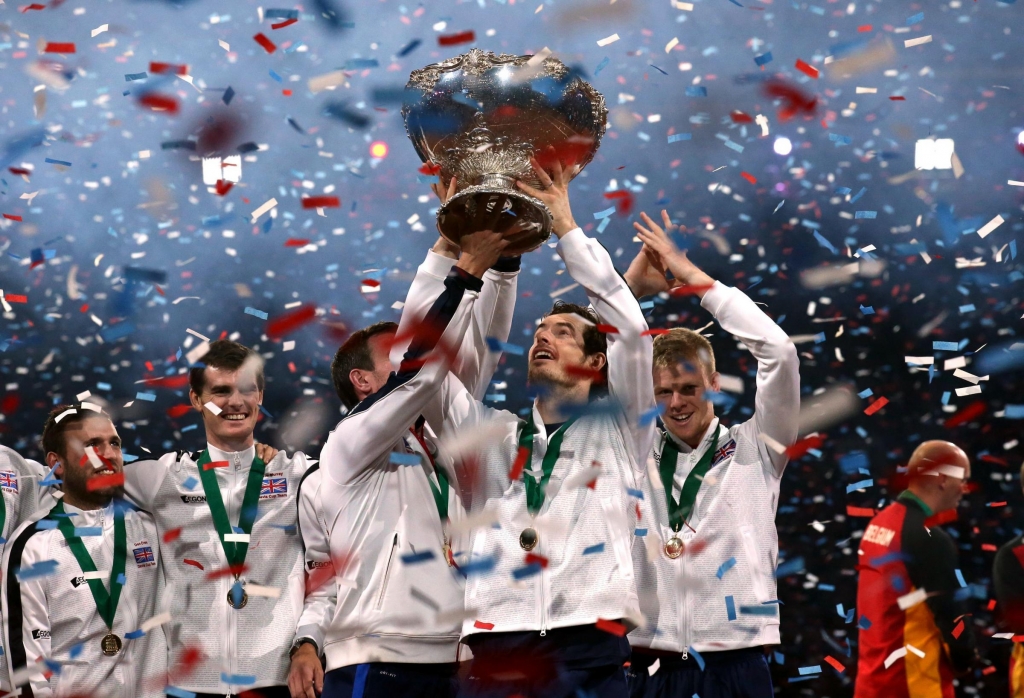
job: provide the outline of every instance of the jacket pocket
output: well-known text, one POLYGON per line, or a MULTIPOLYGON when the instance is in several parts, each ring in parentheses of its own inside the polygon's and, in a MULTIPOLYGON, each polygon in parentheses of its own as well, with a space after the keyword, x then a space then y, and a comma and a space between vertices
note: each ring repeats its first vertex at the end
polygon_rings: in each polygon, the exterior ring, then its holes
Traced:
POLYGON ((740 527, 742 542, 750 572, 750 578, 753 592, 756 599, 760 604, 769 600, 767 585, 764 578, 755 531, 752 525, 747 524, 740 527))
POLYGON ((393 533, 393 540, 380 592, 376 606, 376 610, 381 610, 383 602, 389 582, 392 569, 394 556, 398 545, 398 533, 393 533))

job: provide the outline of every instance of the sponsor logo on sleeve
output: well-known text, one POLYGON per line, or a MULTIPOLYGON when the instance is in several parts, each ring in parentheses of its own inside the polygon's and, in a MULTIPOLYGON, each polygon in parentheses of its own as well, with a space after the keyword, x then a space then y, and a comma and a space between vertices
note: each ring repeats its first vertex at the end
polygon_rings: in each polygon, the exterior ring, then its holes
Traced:
POLYGON ((32 629, 32 635, 33 639, 37 640, 44 639, 50 639, 50 631, 45 629, 32 629))
POLYGON ((80 587, 82 585, 88 583, 84 576, 77 576, 73 578, 72 577, 71 582, 72 586, 76 588, 80 587))
POLYGON ((207 500, 206 499, 205 495, 181 495, 181 500, 186 504, 205 504, 207 500))
POLYGON ((136 563, 139 568, 151 567, 156 566, 155 556, 152 547, 149 545, 142 545, 133 549, 134 558, 136 563))

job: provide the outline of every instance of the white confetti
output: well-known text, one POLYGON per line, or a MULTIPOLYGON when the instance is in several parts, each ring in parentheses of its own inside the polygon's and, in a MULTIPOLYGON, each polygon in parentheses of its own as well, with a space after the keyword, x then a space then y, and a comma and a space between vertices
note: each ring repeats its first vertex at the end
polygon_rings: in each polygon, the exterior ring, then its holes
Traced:
MULTIPOLYGON (((203 406, 216 416, 218 416, 222 411, 214 402, 210 401, 203 406)), ((235 535, 233 534, 226 534, 225 538, 230 535, 235 535)))
POLYGON ((597 41, 597 45, 603 47, 615 42, 621 39, 617 33, 603 39, 597 41))
POLYGON ((278 204, 276 198, 271 198, 255 210, 252 214, 251 223, 255 223, 261 216, 277 206, 278 204))
POLYGON ((905 47, 908 48, 932 42, 932 35, 925 36, 913 39, 909 39, 904 41, 905 47))
POLYGON ((978 237, 984 238, 1005 222, 1005 221, 1001 215, 998 215, 977 231, 978 237))
POLYGON ((109 24, 103 24, 96 28, 91 31, 91 37, 95 37, 102 33, 106 33, 109 29, 109 24))

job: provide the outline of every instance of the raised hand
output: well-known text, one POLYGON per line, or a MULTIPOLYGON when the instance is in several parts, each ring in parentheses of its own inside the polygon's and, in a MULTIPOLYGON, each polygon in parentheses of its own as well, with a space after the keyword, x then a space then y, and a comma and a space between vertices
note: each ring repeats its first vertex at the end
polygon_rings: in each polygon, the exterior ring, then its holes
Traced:
MULTIPOLYGON (((544 190, 537 190, 523 182, 517 180, 516 184, 521 190, 545 203, 551 212, 553 221, 553 230, 558 238, 578 227, 572 215, 568 194, 568 185, 574 173, 572 169, 565 170, 557 158, 553 158, 550 172, 543 169, 535 158, 530 158, 531 166, 543 185, 544 190)), ((554 148, 548 149, 554 154, 554 148)))
POLYGON ((640 215, 645 225, 635 222, 634 227, 642 243, 660 258, 664 266, 673 275, 679 286, 690 287, 699 297, 703 297, 704 292, 714 284, 714 280, 690 261, 685 251, 679 249, 673 242, 666 231, 672 231, 675 227, 664 209, 661 214, 664 227, 658 225, 643 211, 640 215))
POLYGON ((635 298, 639 298, 671 290, 675 282, 668 279, 666 270, 662 264, 660 257, 644 244, 623 276, 635 298))
POLYGON ((465 235, 461 239, 461 245, 462 253, 456 266, 478 278, 482 278, 484 273, 497 262, 502 253, 509 244, 503 235, 488 229, 465 235))
MULTIPOLYGON (((452 259, 458 259, 459 255, 459 246, 449 241, 440 235, 432 248, 433 252, 452 259)), ((456 177, 453 176, 450 180, 447 188, 439 181, 430 185, 432 190, 439 199, 443 205, 456 193, 457 183, 456 177)))

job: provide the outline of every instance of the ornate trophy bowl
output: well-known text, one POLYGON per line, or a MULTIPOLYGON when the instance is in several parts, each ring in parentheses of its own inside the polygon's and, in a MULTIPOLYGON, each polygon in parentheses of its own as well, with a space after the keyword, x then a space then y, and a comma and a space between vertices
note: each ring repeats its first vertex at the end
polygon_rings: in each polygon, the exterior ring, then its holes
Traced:
POLYGON ((483 218, 499 220, 492 228, 509 238, 508 255, 520 254, 540 247, 550 235, 552 223, 550 210, 540 201, 516 188, 517 179, 537 189, 544 189, 529 163, 532 156, 546 169, 557 161, 574 176, 593 159, 605 131, 607 114, 603 96, 557 59, 544 55, 528 56, 499 55, 474 49, 465 54, 415 71, 410 75, 403 115, 408 135, 422 161, 439 165, 442 184, 456 176, 458 191, 438 209, 437 226, 441 235, 457 245, 462 236, 477 231, 483 218), (489 216, 499 204, 507 215, 489 216))

